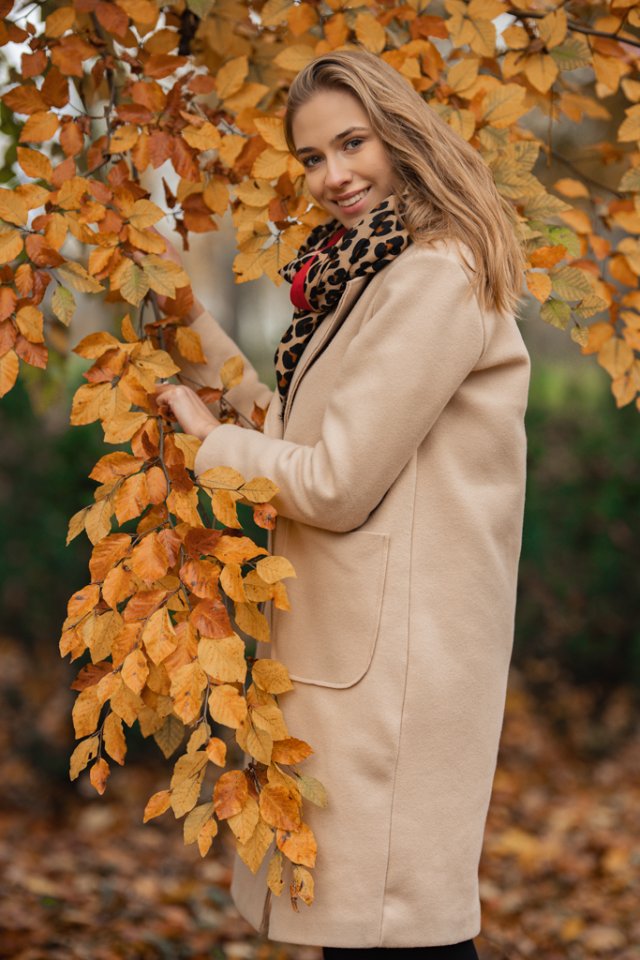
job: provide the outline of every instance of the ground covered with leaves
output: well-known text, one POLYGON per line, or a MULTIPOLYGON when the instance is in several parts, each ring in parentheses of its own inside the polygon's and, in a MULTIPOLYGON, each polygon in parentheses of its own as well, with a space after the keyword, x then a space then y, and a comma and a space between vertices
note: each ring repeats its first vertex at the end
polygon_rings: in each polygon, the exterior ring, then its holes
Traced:
MULTIPOLYGON (((320 960, 319 948, 265 942, 237 914, 229 897, 231 847, 216 839, 213 850, 202 860, 195 846, 183 845, 181 824, 168 817, 142 824, 142 812, 148 795, 166 785, 167 765, 149 758, 153 747, 143 743, 125 768, 113 771, 105 796, 98 798, 85 777, 73 785, 67 780, 71 695, 64 690, 64 664, 33 659, 16 642, 0 643, 0 704, 4 719, 0 739, 0 957, 15 960, 162 960, 242 958, 320 960)), ((476 941, 481 960, 588 960, 611 957, 621 960, 637 959, 640 940, 640 825, 640 716, 631 691, 621 689, 600 703, 595 694, 568 685, 543 670, 528 675, 512 670, 502 743, 481 867, 483 929, 476 941)))

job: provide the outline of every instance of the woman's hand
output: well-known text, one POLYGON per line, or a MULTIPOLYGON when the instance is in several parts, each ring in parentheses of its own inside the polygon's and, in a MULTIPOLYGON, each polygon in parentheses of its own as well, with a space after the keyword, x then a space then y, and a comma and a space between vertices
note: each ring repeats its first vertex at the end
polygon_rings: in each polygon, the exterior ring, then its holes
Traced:
POLYGON ((155 398, 161 413, 178 422, 184 432, 204 440, 210 432, 221 424, 194 390, 184 385, 166 384, 161 384, 156 387, 155 398))

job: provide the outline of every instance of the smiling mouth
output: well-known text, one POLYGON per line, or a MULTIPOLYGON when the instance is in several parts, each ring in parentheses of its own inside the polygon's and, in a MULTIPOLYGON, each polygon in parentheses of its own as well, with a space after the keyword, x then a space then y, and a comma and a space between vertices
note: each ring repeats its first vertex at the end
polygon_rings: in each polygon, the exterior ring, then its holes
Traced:
POLYGON ((368 193, 371 188, 368 187, 353 196, 342 202, 338 201, 333 201, 342 209, 348 209, 349 207, 354 205, 358 202, 368 193))

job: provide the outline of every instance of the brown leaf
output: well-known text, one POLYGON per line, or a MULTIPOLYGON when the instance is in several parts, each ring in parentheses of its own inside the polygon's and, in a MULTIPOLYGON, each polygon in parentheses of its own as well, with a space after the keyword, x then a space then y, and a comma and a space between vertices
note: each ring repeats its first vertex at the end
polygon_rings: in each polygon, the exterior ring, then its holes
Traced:
POLYGON ((227 771, 220 776, 214 787, 213 800, 216 814, 219 819, 226 819, 241 812, 249 797, 248 783, 245 774, 241 771, 227 771))
POLYGON ((297 831, 301 824, 298 799, 292 791, 283 786, 269 785, 261 790, 259 800, 260 810, 263 818, 270 826, 287 831, 297 831))

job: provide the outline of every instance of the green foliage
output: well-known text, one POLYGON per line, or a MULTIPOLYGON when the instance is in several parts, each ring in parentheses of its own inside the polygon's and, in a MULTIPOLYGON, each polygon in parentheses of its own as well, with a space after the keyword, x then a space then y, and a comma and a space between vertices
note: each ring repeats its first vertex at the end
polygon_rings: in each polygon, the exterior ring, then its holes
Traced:
POLYGON ((527 418, 529 469, 516 625, 515 659, 521 663, 531 657, 545 657, 557 663, 575 681, 600 684, 604 689, 630 681, 640 687, 640 573, 638 531, 640 512, 640 434, 633 405, 618 410, 610 398, 606 376, 593 368, 587 378, 583 367, 568 372, 565 368, 546 367, 538 371, 533 379, 527 418))
POLYGON ((2 532, 2 550, 0 554, 0 602, 3 632, 37 644, 51 644, 65 615, 69 594, 86 582, 90 543, 81 537, 65 548, 68 520, 80 504, 92 502, 95 484, 87 475, 102 451, 102 432, 97 424, 58 431, 46 417, 33 410, 23 385, 19 384, 0 404, 0 434, 2 438, 2 458, 0 466, 0 528, 2 532))

